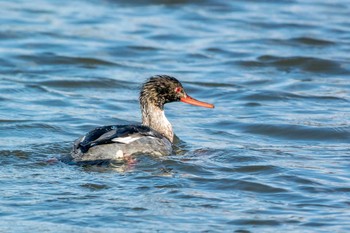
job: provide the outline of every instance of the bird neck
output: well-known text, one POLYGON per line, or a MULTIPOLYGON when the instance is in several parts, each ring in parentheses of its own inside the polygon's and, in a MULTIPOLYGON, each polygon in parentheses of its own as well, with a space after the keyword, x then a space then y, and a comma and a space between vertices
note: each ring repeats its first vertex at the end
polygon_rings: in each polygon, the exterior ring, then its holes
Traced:
POLYGON ((172 126, 166 117, 163 110, 151 103, 147 102, 145 103, 141 103, 142 123, 142 124, 151 128, 162 134, 164 136, 171 142, 173 142, 174 134, 172 128, 172 126))

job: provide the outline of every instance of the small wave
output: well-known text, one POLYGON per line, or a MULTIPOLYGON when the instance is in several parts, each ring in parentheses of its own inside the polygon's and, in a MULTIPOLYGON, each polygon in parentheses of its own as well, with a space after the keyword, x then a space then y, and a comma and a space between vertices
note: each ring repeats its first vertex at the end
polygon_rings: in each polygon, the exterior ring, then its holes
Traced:
POLYGON ((22 119, 23 120, 19 119, 10 119, 0 118, 0 123, 18 123, 31 122, 31 120, 28 120, 22 119))
POLYGON ((325 96, 319 95, 321 96, 311 95, 304 95, 296 94, 288 92, 276 91, 270 91, 265 90, 261 91, 255 91, 250 93, 246 93, 246 94, 241 96, 240 98, 245 100, 254 101, 276 101, 280 100, 297 99, 307 100, 326 101, 337 101, 348 102, 348 100, 340 97, 332 96, 325 96))
POLYGON ((17 56, 17 58, 23 60, 33 62, 39 65, 73 65, 94 66, 102 66, 100 65, 107 66, 117 66, 118 64, 116 63, 100 59, 87 57, 74 57, 57 55, 53 53, 42 53, 44 54, 32 55, 21 55, 17 56))
POLYGON ((109 88, 107 87, 114 88, 129 88, 131 84, 135 84, 133 82, 123 81, 114 79, 106 78, 84 79, 78 78, 76 78, 72 80, 64 79, 58 79, 39 82, 37 83, 44 86, 53 87, 60 87, 73 88, 71 87, 78 88, 109 88))
POLYGON ((296 37, 284 39, 268 39, 264 40, 266 44, 277 45, 289 46, 293 46, 293 47, 297 46, 300 48, 313 48, 317 47, 321 48, 323 47, 335 45, 336 43, 332 41, 319 38, 310 37, 304 36, 306 37, 296 37))
POLYGON ((250 181, 238 180, 226 178, 222 179, 208 178, 192 178, 193 181, 197 181, 199 183, 209 183, 214 187, 220 190, 239 190, 251 192, 262 193, 276 193, 287 192, 288 190, 261 183, 250 181))
POLYGON ((292 98, 296 98, 300 96, 291 93, 278 91, 269 91, 263 90, 265 91, 255 91, 251 93, 246 93, 246 94, 241 96, 240 98, 245 100, 254 101, 273 101, 284 100, 292 98))
POLYGON ((16 66, 15 64, 9 61, 11 59, 1 59, 0 57, 0 67, 3 67, 1 68, 6 67, 12 67, 12 68, 16 66))
POLYGON ((334 141, 348 143, 350 139, 350 131, 349 127, 342 127, 344 128, 339 127, 335 128, 331 127, 311 127, 299 125, 281 124, 277 125, 267 124, 252 124, 244 126, 245 131, 251 133, 255 134, 259 134, 268 136, 288 139, 299 140, 320 140, 324 142, 334 141))
POLYGON ((278 69, 282 69, 288 71, 295 69, 298 69, 306 72, 328 74, 349 74, 350 71, 342 67, 342 66, 339 62, 331 60, 311 57, 294 56, 290 57, 282 57, 267 55, 262 55, 257 60, 239 61, 238 64, 249 67, 262 67, 267 66, 274 67, 278 69))
POLYGON ((325 59, 310 57, 295 56, 289 57, 281 57, 265 55, 259 57, 258 60, 265 64, 274 66, 278 68, 297 68, 309 72, 317 73, 340 74, 349 73, 349 71, 343 68, 338 62, 325 59))
MULTIPOLYGON (((227 223, 235 226, 239 225, 246 226, 248 225, 257 227, 258 226, 273 226, 275 227, 279 225, 283 224, 285 223, 280 221, 268 219, 257 219, 251 218, 253 219, 244 219, 232 220, 227 223)), ((241 231, 235 231, 238 232, 252 232, 243 230, 241 231)))
POLYGON ((149 46, 141 46, 141 45, 139 46, 135 45, 131 46, 132 45, 126 47, 132 50, 139 51, 157 51, 160 49, 155 47, 149 46))
POLYGON ((193 84, 196 85, 204 87, 217 87, 234 88, 239 88, 240 86, 236 84, 230 83, 226 83, 210 82, 202 82, 198 81, 194 82, 184 81, 183 83, 193 84))
POLYGON ((234 169, 235 172, 244 173, 264 173, 262 174, 276 173, 280 168, 270 165, 250 165, 248 166, 241 166, 237 168, 234 169))
POLYGON ((331 41, 322 39, 315 38, 309 37, 297 37, 295 38, 289 39, 289 41, 294 42, 305 45, 312 46, 327 46, 334 45, 335 43, 331 41))

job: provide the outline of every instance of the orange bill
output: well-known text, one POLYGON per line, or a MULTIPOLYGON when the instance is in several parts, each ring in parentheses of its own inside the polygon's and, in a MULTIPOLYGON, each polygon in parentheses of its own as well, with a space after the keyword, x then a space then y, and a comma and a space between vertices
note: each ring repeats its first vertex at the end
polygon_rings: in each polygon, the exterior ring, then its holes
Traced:
POLYGON ((187 95, 186 97, 181 97, 180 101, 185 103, 197 106, 209 108, 214 108, 214 106, 215 105, 211 104, 205 102, 199 101, 187 95))

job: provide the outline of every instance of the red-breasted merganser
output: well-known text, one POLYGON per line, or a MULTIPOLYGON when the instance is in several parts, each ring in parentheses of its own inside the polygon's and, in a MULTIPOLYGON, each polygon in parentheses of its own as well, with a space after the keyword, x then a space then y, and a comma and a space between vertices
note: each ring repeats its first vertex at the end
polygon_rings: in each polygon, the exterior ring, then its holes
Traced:
POLYGON ((76 163, 89 163, 119 160, 138 154, 145 154, 157 156, 162 156, 172 154, 172 146, 174 135, 171 125, 165 116, 164 111, 164 104, 172 102, 179 101, 189 104, 209 108, 214 108, 214 105, 199 101, 187 95, 181 83, 176 78, 165 75, 156 75, 147 80, 142 86, 139 99, 141 108, 142 118, 142 125, 115 125, 99 127, 86 134, 75 141, 70 157, 70 161, 76 163))

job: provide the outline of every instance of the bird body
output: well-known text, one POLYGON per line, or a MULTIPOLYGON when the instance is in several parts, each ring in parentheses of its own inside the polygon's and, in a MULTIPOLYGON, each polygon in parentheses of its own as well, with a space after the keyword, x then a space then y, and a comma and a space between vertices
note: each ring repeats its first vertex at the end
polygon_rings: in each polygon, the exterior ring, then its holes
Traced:
POLYGON ((71 154, 65 160, 70 162, 79 163, 95 163, 106 162, 116 160, 122 160, 129 157, 141 154, 145 154, 155 156, 164 156, 172 153, 172 145, 174 137, 172 126, 164 114, 164 104, 179 101, 194 105, 210 108, 214 108, 214 105, 199 101, 188 96, 184 90, 180 82, 175 78, 165 75, 158 75, 152 77, 142 85, 140 96, 140 104, 142 116, 142 125, 114 125, 99 127, 94 129, 85 135, 77 139, 74 143, 71 154))

